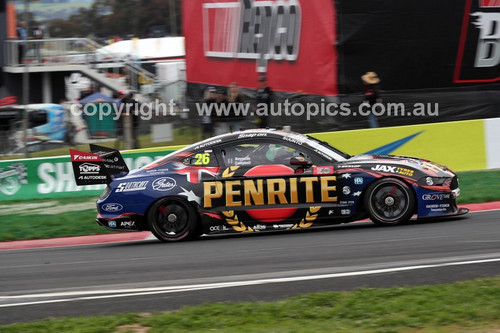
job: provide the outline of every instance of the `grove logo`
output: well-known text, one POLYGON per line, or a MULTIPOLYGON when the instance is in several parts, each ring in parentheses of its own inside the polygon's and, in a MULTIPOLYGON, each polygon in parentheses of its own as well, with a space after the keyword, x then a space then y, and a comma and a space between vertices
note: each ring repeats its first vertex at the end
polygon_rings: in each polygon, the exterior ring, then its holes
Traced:
POLYGON ((28 184, 27 177, 27 168, 24 164, 20 163, 14 163, 9 166, 6 170, 0 168, 0 192, 6 195, 11 196, 17 193, 20 189, 23 184, 28 184))

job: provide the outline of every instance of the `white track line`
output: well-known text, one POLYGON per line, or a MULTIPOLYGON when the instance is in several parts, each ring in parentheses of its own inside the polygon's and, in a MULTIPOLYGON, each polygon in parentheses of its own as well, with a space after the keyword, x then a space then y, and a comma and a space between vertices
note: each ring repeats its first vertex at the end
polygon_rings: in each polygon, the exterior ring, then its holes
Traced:
POLYGON ((216 289, 257 285, 315 280, 368 275, 389 273, 425 269, 464 265, 481 264, 485 263, 500 262, 500 258, 493 258, 489 259, 473 260, 433 264, 406 266, 382 269, 326 274, 265 279, 260 279, 244 281, 214 283, 164 287, 125 289, 69 292, 39 294, 8 296, 0 296, 0 302, 13 301, 29 298, 67 297, 60 299, 40 300, 34 301, 15 303, 0 304, 0 308, 9 307, 35 305, 64 302, 113 298, 174 293, 202 290, 216 289), (95 296, 85 296, 83 295, 94 295, 95 296))

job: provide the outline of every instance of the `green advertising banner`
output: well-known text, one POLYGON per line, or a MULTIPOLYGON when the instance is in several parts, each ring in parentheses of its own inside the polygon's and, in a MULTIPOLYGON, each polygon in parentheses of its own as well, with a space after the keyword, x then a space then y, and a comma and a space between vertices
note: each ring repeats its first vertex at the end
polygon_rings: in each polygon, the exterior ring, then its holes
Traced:
MULTIPOLYGON (((93 195, 98 195, 102 192, 106 185, 76 186, 71 161, 69 156, 61 156, 59 157, 25 159, 4 161, 0 161, 0 201, 22 200, 52 198, 58 198, 93 195)), ((126 152, 122 153, 125 161, 130 170, 136 169, 148 164, 176 150, 163 148, 162 150, 143 150, 132 152, 126 152)))

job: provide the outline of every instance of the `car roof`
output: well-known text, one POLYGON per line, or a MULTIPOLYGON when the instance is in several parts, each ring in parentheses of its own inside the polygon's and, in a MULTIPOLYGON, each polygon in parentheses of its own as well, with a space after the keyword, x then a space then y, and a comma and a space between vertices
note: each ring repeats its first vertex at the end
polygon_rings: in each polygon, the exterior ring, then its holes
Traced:
POLYGON ((239 140, 259 138, 268 138, 282 140, 298 145, 304 145, 310 149, 314 150, 331 160, 340 161, 344 161, 351 157, 350 156, 316 139, 296 132, 271 129, 252 129, 236 132, 223 134, 206 139, 185 147, 179 150, 167 155, 161 159, 143 167, 147 169, 153 167, 153 165, 162 165, 162 161, 166 161, 180 153, 187 152, 194 152, 201 149, 213 147, 215 145, 225 144, 237 142, 239 140))

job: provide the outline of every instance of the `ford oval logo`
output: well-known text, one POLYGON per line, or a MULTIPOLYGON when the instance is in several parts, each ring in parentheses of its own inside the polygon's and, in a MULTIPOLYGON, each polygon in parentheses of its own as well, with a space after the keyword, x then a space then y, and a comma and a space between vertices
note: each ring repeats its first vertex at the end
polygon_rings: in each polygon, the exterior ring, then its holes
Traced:
POLYGON ((118 212, 122 210, 123 208, 124 207, 120 204, 116 203, 108 203, 101 206, 101 207, 104 211, 109 212, 118 212))
POLYGON ((152 186, 153 190, 158 191, 168 191, 175 187, 176 186, 176 182, 173 178, 167 177, 163 177, 155 180, 152 184, 152 186))

